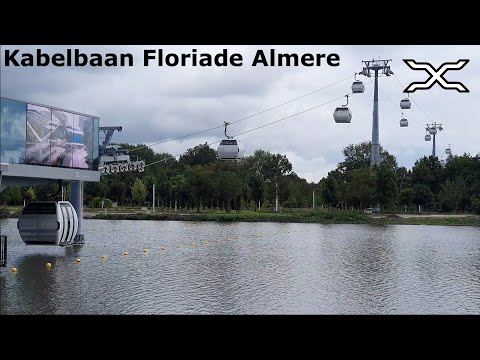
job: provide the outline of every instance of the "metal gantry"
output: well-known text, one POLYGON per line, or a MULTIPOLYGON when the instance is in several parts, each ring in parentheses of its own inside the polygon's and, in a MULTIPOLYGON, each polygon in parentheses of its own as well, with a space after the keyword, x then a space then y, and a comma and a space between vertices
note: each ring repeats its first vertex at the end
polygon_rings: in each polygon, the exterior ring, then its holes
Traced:
POLYGON ((442 124, 438 124, 435 122, 431 124, 427 124, 426 131, 427 133, 425 137, 425 141, 429 141, 431 140, 431 136, 433 136, 432 156, 435 158, 436 156, 436 137, 437 131, 443 131, 443 129, 442 124))

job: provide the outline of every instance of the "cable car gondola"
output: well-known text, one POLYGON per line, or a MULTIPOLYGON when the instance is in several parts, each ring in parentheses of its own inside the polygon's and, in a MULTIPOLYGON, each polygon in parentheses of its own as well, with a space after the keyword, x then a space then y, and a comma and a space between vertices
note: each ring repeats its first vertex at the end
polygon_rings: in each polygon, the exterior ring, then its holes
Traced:
POLYGON ((62 246, 71 245, 76 235, 79 223, 77 214, 72 204, 67 201, 46 201, 42 202, 32 202, 26 205, 21 214, 17 223, 18 230, 23 241, 28 245, 53 245, 62 246))
POLYGON ((348 103, 348 99, 349 95, 344 95, 347 99, 347 104, 336 108, 333 115, 336 123, 350 123, 352 118, 352 114, 349 108, 347 107, 348 103))
POLYGON ((408 121, 405 117, 404 119, 404 116, 402 112, 402 119, 400 121, 400 127, 408 127, 408 121))
POLYGON ((411 109, 411 103, 409 99, 409 94, 408 97, 401 100, 400 104, 400 108, 403 109, 411 109))
POLYGON ((451 152, 450 143, 449 146, 445 151, 445 152, 447 155, 451 155, 451 152))
POLYGON ((230 123, 224 122, 225 130, 225 135, 227 138, 221 141, 217 150, 217 155, 220 160, 232 160, 237 161, 242 159, 244 155, 244 149, 243 145, 237 140, 227 135, 227 127, 230 123))
POLYGON ((428 130, 431 135, 435 135, 437 132, 437 130, 434 126, 433 128, 431 127, 429 128, 428 129, 428 130))
POLYGON ((443 159, 440 160, 440 164, 443 168, 446 164, 446 161, 443 159))
POLYGON ((431 135, 430 134, 426 134, 425 137, 425 141, 431 141, 431 135))
POLYGON ((354 77, 354 81, 351 87, 352 91, 352 93, 362 93, 365 91, 365 87, 362 81, 356 79, 356 74, 358 73, 355 73, 354 77))

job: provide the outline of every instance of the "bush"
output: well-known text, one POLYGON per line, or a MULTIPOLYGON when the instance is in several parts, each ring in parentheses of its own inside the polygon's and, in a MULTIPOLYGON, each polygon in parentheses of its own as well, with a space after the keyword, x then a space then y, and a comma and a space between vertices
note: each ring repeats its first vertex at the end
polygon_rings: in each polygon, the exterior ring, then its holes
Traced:
POLYGON ((92 200, 91 205, 94 208, 101 208, 102 206, 102 199, 104 202, 104 208, 111 208, 113 204, 111 200, 107 198, 96 197, 92 200))
POLYGON ((480 196, 472 196, 471 201, 472 206, 472 210, 477 214, 480 214, 480 196))
POLYGON ((3 218, 8 218, 10 215, 10 211, 5 207, 1 207, 0 205, 0 219, 3 218))

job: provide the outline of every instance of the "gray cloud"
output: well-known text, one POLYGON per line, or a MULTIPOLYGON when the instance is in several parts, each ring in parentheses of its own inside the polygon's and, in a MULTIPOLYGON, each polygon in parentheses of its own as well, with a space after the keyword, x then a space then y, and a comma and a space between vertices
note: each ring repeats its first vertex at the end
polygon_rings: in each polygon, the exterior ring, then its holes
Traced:
MULTIPOLYGON (((477 64, 480 46, 198 46, 76 46, 86 53, 96 52, 133 53, 136 61, 135 67, 119 68, 37 68, 1 67, 1 95, 52 105, 100 116, 102 125, 122 125, 125 130, 114 139, 119 142, 152 143, 214 127, 226 121, 234 121, 315 90, 346 77, 362 69, 361 60, 382 57, 392 58, 392 69, 405 86, 412 81, 424 80, 428 74, 411 70, 403 63, 402 58, 413 58, 420 61, 428 61, 437 66, 446 61, 469 58, 471 62, 461 71, 447 73, 447 79, 464 82, 471 92, 466 94, 443 90, 437 85, 428 91, 418 92, 412 96, 433 120, 444 124, 445 131, 438 135, 438 152, 441 156, 449 143, 456 154, 465 152, 475 154, 480 151, 477 138, 479 126, 476 120, 476 102, 480 81, 480 72, 477 64), (214 54, 226 47, 230 53, 242 53, 245 65, 237 68, 167 67, 143 67, 143 50, 147 49, 163 48, 165 52, 189 52, 193 49, 214 54), (271 49, 283 52, 338 53, 341 58, 340 67, 250 67, 256 49, 271 49)), ((258 148, 287 154, 293 164, 295 172, 311 181, 317 181, 342 160, 341 150, 345 145, 371 139, 372 87, 370 82, 364 94, 352 96, 350 104, 353 114, 352 124, 335 124, 332 117, 334 109, 342 100, 240 137, 246 148, 246 155, 258 148)), ((380 138, 382 145, 397 157, 399 164, 410 168, 417 158, 431 153, 431 143, 423 140, 425 124, 430 121, 416 105, 404 114, 409 120, 409 128, 399 128, 401 112, 380 92, 380 138)), ((351 79, 275 110, 232 125, 229 129, 233 135, 331 100, 350 92, 351 79)), ((178 154, 199 143, 222 139, 223 129, 154 147, 154 151, 178 154)), ((402 89, 394 77, 380 79, 380 88, 397 106, 403 96, 402 89)), ((37 48, 49 53, 63 52, 66 47, 57 46, 9 47, 32 51, 37 48)))

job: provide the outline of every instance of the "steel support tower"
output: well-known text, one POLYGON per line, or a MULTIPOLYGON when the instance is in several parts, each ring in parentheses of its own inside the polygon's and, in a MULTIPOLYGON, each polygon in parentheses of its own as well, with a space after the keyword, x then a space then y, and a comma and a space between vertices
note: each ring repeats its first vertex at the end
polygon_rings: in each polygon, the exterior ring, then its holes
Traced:
POLYGON ((380 154, 379 125, 378 93, 378 79, 379 75, 389 76, 393 74, 388 64, 391 59, 380 59, 374 60, 362 61, 365 65, 359 74, 369 77, 374 76, 374 88, 373 111, 372 136, 371 147, 371 155, 370 162, 371 166, 375 165, 379 165, 381 161, 380 154))

